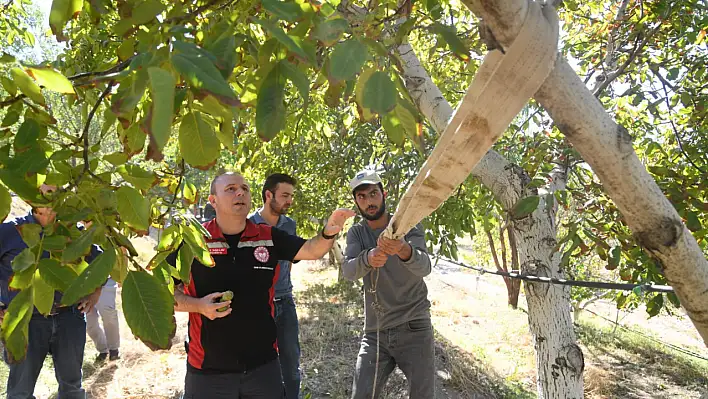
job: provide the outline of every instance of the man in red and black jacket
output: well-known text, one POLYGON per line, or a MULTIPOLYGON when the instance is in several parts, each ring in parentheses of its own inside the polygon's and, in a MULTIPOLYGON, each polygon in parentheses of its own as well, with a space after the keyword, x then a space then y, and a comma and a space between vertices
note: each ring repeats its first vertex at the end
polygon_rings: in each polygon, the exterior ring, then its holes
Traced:
MULTIPOLYGON (((274 308, 274 285, 279 275, 278 260, 294 261, 319 259, 328 252, 346 220, 354 215, 353 210, 339 209, 334 211, 320 234, 307 241, 267 225, 258 225, 246 219, 251 209, 251 194, 249 185, 240 174, 227 173, 218 176, 212 181, 209 201, 216 211, 216 219, 203 224, 212 236, 207 242, 215 267, 208 267, 195 260, 192 265, 190 282, 175 289, 175 310, 189 312, 188 360, 184 398, 225 399, 248 399, 252 398, 279 399, 284 397, 276 340, 276 326, 273 318, 274 308), (232 301, 217 302, 226 291, 233 291, 232 301), (217 311, 224 306, 230 306, 226 311, 217 311)), ((167 260, 174 264, 174 256, 167 260)))

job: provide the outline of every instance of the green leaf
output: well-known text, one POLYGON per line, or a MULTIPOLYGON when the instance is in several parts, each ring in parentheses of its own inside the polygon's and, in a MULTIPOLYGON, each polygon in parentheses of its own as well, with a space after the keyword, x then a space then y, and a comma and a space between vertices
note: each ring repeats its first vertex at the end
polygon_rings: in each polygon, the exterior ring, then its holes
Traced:
POLYGON ((16 137, 15 135, 14 147, 16 151, 21 151, 28 148, 33 145, 36 145, 38 139, 40 135, 40 127, 38 123, 33 119, 25 119, 24 121, 18 130, 16 137))
POLYGON ((23 289, 10 303, 4 317, 0 331, 0 336, 7 351, 8 362, 12 364, 20 362, 25 358, 28 341, 28 330, 29 324, 34 308, 33 290, 31 289, 23 289))
POLYGON ((153 270, 161 265, 169 255, 172 251, 158 251, 148 263, 146 267, 147 270, 153 270))
POLYGON ((160 0, 141 0, 143 1, 137 2, 137 6, 133 9, 131 18, 131 22, 135 25, 141 25, 146 24, 154 19, 158 15, 164 11, 164 6, 160 0))
POLYGON ((128 260, 127 256, 124 252, 122 247, 120 247, 118 255, 115 264, 110 274, 112 279, 122 284, 127 276, 128 270, 128 260))
POLYGON ((677 308, 681 307, 680 306, 680 302, 678 298, 675 293, 671 292, 669 293, 667 293, 667 297, 672 304, 677 308))
POLYGON ((15 110, 11 110, 6 113, 4 118, 3 119, 1 126, 4 127, 12 126, 13 125, 19 121, 20 114, 19 113, 14 111, 15 110))
POLYGON ((89 265, 70 285, 66 290, 61 301, 61 305, 73 305, 82 298, 94 292, 97 288, 102 286, 109 276, 117 260, 115 249, 111 246, 107 246, 102 253, 93 260, 89 265))
POLYGON ((28 68, 27 73, 32 77, 33 77, 38 84, 49 90, 61 93, 70 94, 75 94, 73 86, 69 80, 62 74, 55 69, 50 67, 44 67, 42 68, 28 68))
POLYGON ((540 201, 540 197, 536 195, 534 195, 523 198, 517 202, 511 211, 511 215, 513 219, 520 219, 525 217, 529 215, 536 210, 538 206, 540 201))
POLYGON ((184 240, 189 246, 197 261, 208 267, 213 267, 215 263, 206 245, 204 237, 195 226, 190 225, 186 226, 183 226, 183 234, 184 240))
POLYGON ((174 67, 190 84, 194 88, 204 90, 217 98, 223 103, 229 105, 236 106, 240 105, 239 101, 231 88, 212 61, 203 55, 190 53, 180 53, 172 55, 172 63, 174 67))
POLYGON ((133 188, 128 186, 121 186, 117 191, 118 204, 117 209, 122 221, 138 232, 147 234, 149 225, 151 204, 149 199, 143 196, 140 192, 133 188))
POLYGON ((123 284, 122 293, 122 302, 125 319, 132 332, 153 350, 162 349, 168 349, 171 345, 171 341, 176 331, 176 322, 174 316, 174 300, 168 288, 155 277, 143 271, 130 271, 123 284))
POLYGON ((14 82, 5 76, 0 76, 0 82, 2 86, 11 96, 15 96, 17 92, 17 87, 14 82))
POLYGON ((62 263, 69 263, 89 254, 93 240, 97 228, 94 224, 90 229, 83 231, 79 237, 71 241, 66 249, 62 253, 62 263))
POLYGON ((299 5, 294 2, 286 2, 275 0, 262 0, 261 3, 264 9, 279 19, 291 22, 295 22, 301 18, 302 14, 302 10, 299 5))
POLYGON ((31 204, 46 204, 47 202, 40 194, 36 186, 29 183, 23 176, 19 176, 12 171, 5 169, 0 169, 0 180, 6 185, 8 189, 17 194, 22 199, 31 204))
POLYGON ((313 30, 313 37, 321 42, 323 45, 328 47, 333 45, 338 42, 341 37, 349 28, 349 24, 346 19, 340 17, 328 20, 316 24, 313 30))
POLYGON ((401 123, 401 126, 405 133, 414 144, 418 150, 422 153, 424 149, 424 146, 422 130, 422 124, 417 119, 414 113, 415 109, 409 104, 404 100, 399 100, 399 102, 394 110, 395 115, 401 123), (409 107, 405 105, 410 105, 409 107))
POLYGON ((25 243, 29 248, 33 248, 39 244, 41 240, 40 234, 42 233, 42 226, 38 224, 34 223, 28 223, 21 225, 17 226, 18 231, 19 231, 22 238, 25 243))
POLYGON ((141 129, 137 123, 135 123, 122 133, 120 137, 123 144, 124 150, 126 154, 130 157, 141 152, 144 147, 146 137, 146 133, 141 129))
POLYGON ((355 96, 355 100, 357 104, 357 110, 362 121, 371 121, 376 115, 372 113, 371 109, 364 106, 364 92, 368 81, 371 77, 376 71, 373 69, 365 69, 361 74, 358 79, 354 92, 355 96))
POLYGON ((144 169, 138 165, 128 164, 126 165, 122 165, 116 168, 117 172, 128 182, 140 190, 146 191, 153 187, 158 181, 158 177, 152 172, 144 169))
POLYGON ((352 79, 361 69, 367 60, 368 56, 367 47, 355 38, 353 38, 336 45, 330 57, 329 70, 329 76, 334 79, 339 81, 352 79))
POLYGON ((157 251, 174 251, 179 246, 182 241, 182 236, 180 226, 176 224, 173 224, 165 229, 160 239, 160 241, 157 247, 157 251))
POLYGON ((45 105, 45 100, 41 92, 40 88, 25 71, 20 68, 15 67, 11 69, 11 74, 14 83, 20 90, 23 93, 29 98, 41 105, 45 105))
POLYGON ((72 282, 77 276, 77 275, 72 268, 64 266, 57 260, 48 258, 42 258, 39 262, 37 270, 39 274, 45 282, 55 290, 63 292, 67 289, 72 282))
POLYGON ((663 298, 663 294, 659 293, 649 301, 646 306, 647 313, 652 317, 658 315, 662 308, 664 303, 663 298))
POLYGON ((294 37, 287 35, 280 27, 269 21, 255 19, 254 21, 262 26, 274 37, 286 47, 289 51, 293 53, 303 61, 308 61, 312 63, 311 57, 307 53, 294 37))
POLYGON ((180 247, 177 258, 176 265, 181 281, 187 286, 190 282, 191 266, 193 262, 195 257, 190 245, 186 243, 180 247))
POLYGON ((0 220, 5 220, 9 213, 11 209, 12 203, 12 197, 10 193, 4 185, 0 185, 0 220))
POLYGON ((440 35, 450 48, 451 51, 461 60, 466 62, 470 60, 470 51, 466 44, 461 41, 457 34, 456 28, 453 26, 449 26, 438 23, 435 23, 432 28, 432 31, 440 35))
POLYGON ((54 289, 46 282, 42 278, 38 271, 36 270, 32 284, 32 288, 34 291, 34 305, 42 315, 48 315, 51 311, 54 300, 54 289))
POLYGON ((256 129, 260 137, 265 140, 271 140, 285 127, 286 121, 286 110, 284 100, 284 78, 280 71, 279 64, 276 64, 268 74, 259 89, 257 98, 256 111, 256 129))
POLYGON ((122 165, 126 163, 128 159, 128 157, 125 153, 119 152, 115 152, 115 153, 104 155, 103 158, 106 161, 116 166, 122 165))
POLYGON ((430 15, 433 20, 439 20, 442 16, 442 7, 440 4, 439 0, 424 0, 425 9, 430 15))
POLYGON ((24 248, 12 261, 12 268, 15 274, 20 273, 34 265, 36 261, 36 255, 32 252, 31 248, 24 248))
POLYGON ((16 152, 14 157, 7 163, 6 167, 21 176, 28 174, 31 174, 43 171, 49 165, 49 161, 46 157, 45 151, 40 148, 38 143, 37 143, 21 152, 16 152))
POLYGON ((42 244, 43 249, 51 251, 56 250, 63 250, 67 246, 69 238, 63 235, 54 235, 50 236, 44 236, 42 244))
POLYGON ((606 267, 607 270, 614 270, 618 267, 620 262, 621 248, 620 246, 616 246, 612 248, 608 262, 608 264, 606 267))
POLYGON ((83 8, 83 0, 54 0, 50 11, 49 22, 51 29, 58 41, 65 41, 69 39, 63 34, 63 30, 67 22, 77 16, 83 8))
POLYGON ((187 203, 192 204, 196 203, 199 198, 199 194, 198 190, 195 185, 188 181, 185 181, 182 192, 183 198, 187 203))
POLYGON ((284 77, 292 82, 292 83, 298 91, 304 102, 304 106, 307 107, 309 100, 310 83, 306 74, 299 69, 297 67, 286 60, 282 60, 280 63, 281 69, 280 71, 284 77))
POLYGON ((702 230, 702 226, 698 216, 694 211, 690 210, 689 210, 687 214, 686 223, 687 226, 690 231, 695 232, 702 230))
POLYGON ((402 147, 405 139, 405 134, 401 120, 399 118, 395 112, 390 112, 382 116, 381 121, 385 131, 389 139, 397 146, 402 147))
POLYGON ((150 80, 152 100, 152 111, 150 115, 150 134, 157 146, 156 150, 161 153, 169 138, 171 129, 174 111, 174 99, 176 82, 171 73, 163 69, 156 67, 152 67, 148 69, 150 80))
POLYGON ((378 71, 373 73, 365 83, 363 94, 363 107, 371 109, 374 112, 383 115, 395 108, 397 97, 397 91, 394 83, 386 72, 378 71))
POLYGON ((186 162, 192 166, 199 169, 206 170, 212 167, 215 163, 220 151, 220 145, 218 140, 212 127, 202 119, 201 113, 195 111, 184 116, 181 123, 179 131, 179 144, 180 152, 186 162))

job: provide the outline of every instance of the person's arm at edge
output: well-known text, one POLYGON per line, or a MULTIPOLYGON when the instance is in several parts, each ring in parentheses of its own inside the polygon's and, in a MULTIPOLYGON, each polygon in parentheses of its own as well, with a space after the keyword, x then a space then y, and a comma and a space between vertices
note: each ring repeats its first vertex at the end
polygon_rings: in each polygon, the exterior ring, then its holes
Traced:
POLYGON ((329 239, 324 238, 323 233, 329 236, 333 236, 339 233, 342 229, 344 222, 355 215, 354 211, 349 209, 341 208, 334 211, 330 217, 322 232, 307 241, 300 249, 295 256, 293 260, 314 260, 322 258, 331 248, 336 238, 335 236, 329 239))

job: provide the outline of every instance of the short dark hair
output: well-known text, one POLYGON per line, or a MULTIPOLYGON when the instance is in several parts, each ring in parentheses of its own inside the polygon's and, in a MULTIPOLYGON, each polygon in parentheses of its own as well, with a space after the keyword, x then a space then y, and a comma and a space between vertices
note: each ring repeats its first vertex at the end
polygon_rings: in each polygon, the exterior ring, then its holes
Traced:
POLYGON ((266 198, 266 191, 270 191, 274 195, 277 188, 278 184, 283 183, 291 184, 294 188, 297 184, 296 179, 287 174, 281 173, 276 173, 268 176, 265 181, 262 191, 262 198, 265 205, 266 198))
MULTIPOLYGON (((356 187, 356 188, 352 190, 352 194, 356 200, 356 194, 360 191, 362 191, 368 189, 373 184, 363 184, 356 187)), ((384 191, 383 184, 381 183, 376 183, 382 194, 384 191)))
POLYGON ((210 192, 211 196, 216 194, 216 184, 219 178, 223 176, 232 175, 237 175, 241 176, 241 174, 236 172, 225 172, 221 173, 218 173, 212 180, 210 186, 210 192))

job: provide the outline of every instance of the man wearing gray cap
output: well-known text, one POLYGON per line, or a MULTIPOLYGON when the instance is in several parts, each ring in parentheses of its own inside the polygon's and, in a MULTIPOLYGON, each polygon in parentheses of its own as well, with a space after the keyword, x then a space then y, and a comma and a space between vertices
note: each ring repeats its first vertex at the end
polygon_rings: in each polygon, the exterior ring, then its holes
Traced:
POLYGON ((363 219, 348 230, 343 275, 350 280, 364 279, 365 328, 357 361, 352 394, 353 399, 378 397, 390 374, 397 365, 404 373, 409 383, 410 398, 433 398, 435 377, 434 340, 427 296, 427 288, 423 278, 431 272, 431 263, 426 248, 423 229, 420 224, 407 233, 402 240, 385 239, 381 234, 389 224, 390 216, 386 211, 385 195, 380 177, 373 170, 364 170, 356 174, 350 184, 355 201, 363 219))

